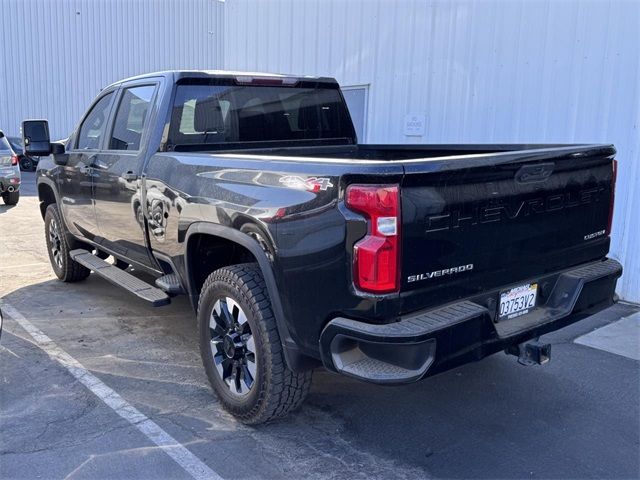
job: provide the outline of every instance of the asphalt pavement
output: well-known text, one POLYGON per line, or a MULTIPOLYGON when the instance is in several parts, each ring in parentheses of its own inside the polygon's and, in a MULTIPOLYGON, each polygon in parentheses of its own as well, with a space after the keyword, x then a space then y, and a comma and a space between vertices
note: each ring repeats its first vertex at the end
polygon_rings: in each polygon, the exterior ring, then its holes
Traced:
POLYGON ((236 478, 339 479, 368 478, 640 478, 640 362, 633 355, 640 351, 639 308, 621 303, 589 319, 542 338, 553 344, 551 363, 529 368, 517 364, 515 357, 500 354, 408 386, 393 387, 374 386, 317 369, 310 397, 299 411, 275 423, 257 427, 242 426, 222 410, 209 387, 200 361, 194 315, 186 299, 176 299, 170 306, 155 309, 95 276, 74 285, 55 280, 47 257, 33 174, 24 174, 23 196, 16 207, 0 206, 0 296, 6 319, 0 345, 0 478, 200 478, 236 478), (611 342, 622 335, 625 342, 611 342))

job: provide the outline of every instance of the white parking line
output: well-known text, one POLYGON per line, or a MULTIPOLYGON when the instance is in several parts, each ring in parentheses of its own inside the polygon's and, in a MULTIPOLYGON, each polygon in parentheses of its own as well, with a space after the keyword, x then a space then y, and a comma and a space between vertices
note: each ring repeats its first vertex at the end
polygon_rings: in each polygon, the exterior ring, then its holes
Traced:
POLYGON ((211 480, 222 479, 222 477, 211 469, 158 425, 126 401, 116 392, 91 373, 75 359, 59 347, 46 335, 31 323, 17 310, 6 302, 0 303, 3 311, 16 321, 52 359, 58 362, 70 372, 73 376, 120 416, 134 426, 150 440, 159 447, 196 480, 211 480))
POLYGON ((629 358, 635 360, 640 360, 640 312, 639 312, 602 327, 580 337, 575 339, 575 343, 598 349, 629 358))

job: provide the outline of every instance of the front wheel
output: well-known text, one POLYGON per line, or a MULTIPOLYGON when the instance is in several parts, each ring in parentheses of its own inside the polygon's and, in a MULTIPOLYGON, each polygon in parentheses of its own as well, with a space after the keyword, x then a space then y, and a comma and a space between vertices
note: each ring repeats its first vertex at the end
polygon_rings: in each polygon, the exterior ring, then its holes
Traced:
POLYGON ((206 280, 201 292, 198 310, 201 355, 209 381, 225 409, 245 424, 259 424, 285 415, 299 406, 307 396, 311 383, 311 372, 295 373, 288 368, 285 362, 281 342, 264 280, 257 264, 250 263, 221 268, 212 273, 206 280))
POLYGON ((61 218, 56 204, 52 204, 47 207, 45 214, 45 231, 48 254, 54 272, 59 279, 66 282, 74 282, 82 280, 89 276, 90 270, 73 260, 69 254, 70 250, 61 218))

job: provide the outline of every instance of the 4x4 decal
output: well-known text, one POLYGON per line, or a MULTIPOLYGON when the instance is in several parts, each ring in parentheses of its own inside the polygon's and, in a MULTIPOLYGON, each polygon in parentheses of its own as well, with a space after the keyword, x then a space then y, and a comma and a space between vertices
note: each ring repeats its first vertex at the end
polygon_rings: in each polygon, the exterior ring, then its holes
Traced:
POLYGON ((331 182, 329 178, 319 177, 313 177, 305 178, 297 176, 289 176, 280 177, 279 182, 290 188, 292 188, 314 192, 325 191, 329 188, 334 186, 331 182))

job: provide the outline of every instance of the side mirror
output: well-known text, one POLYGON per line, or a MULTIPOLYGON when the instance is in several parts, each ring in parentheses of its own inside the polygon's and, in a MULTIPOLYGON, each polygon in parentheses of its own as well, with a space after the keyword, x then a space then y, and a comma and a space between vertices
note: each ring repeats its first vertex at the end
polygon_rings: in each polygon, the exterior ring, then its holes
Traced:
POLYGON ((52 150, 50 140, 48 124, 47 120, 26 120, 22 122, 22 130, 24 153, 30 156, 46 156, 50 154, 52 150))
POLYGON ((69 157, 68 155, 65 155, 65 148, 64 144, 55 142, 51 144, 51 153, 53 156, 53 160, 56 165, 63 166, 67 165, 69 157))

